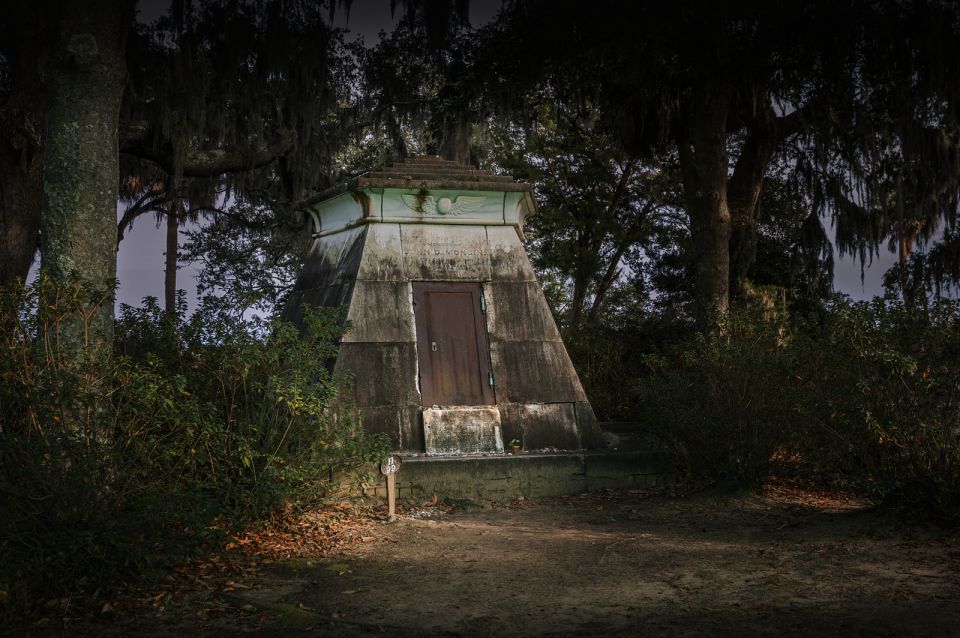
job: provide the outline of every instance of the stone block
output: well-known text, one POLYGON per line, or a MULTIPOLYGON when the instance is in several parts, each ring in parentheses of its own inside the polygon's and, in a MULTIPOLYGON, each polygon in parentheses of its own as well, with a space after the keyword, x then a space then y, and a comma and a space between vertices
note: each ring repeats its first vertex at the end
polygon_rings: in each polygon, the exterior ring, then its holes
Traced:
POLYGON ((296 284, 297 289, 319 288, 355 279, 359 265, 364 243, 364 228, 355 228, 346 231, 315 239, 304 261, 304 265, 296 284))
POLYGON ((360 409, 360 422, 364 430, 369 433, 383 433, 389 437, 394 451, 409 454, 420 454, 424 453, 423 432, 420 416, 420 408, 416 406, 367 406, 360 409))
POLYGON ((500 426, 500 413, 496 407, 453 407, 424 409, 422 415, 425 447, 427 455, 495 454, 503 452, 503 442, 500 426))
POLYGON ((365 204, 360 197, 354 195, 354 193, 348 192, 327 200, 313 207, 312 213, 320 220, 319 232, 334 230, 356 221, 365 216, 365 204))
POLYGON ((405 276, 411 280, 434 281, 485 281, 490 279, 490 269, 485 230, 482 226, 452 226, 403 224, 400 228, 405 276))
POLYGON ((360 423, 364 431, 370 434, 380 433, 388 436, 394 449, 398 450, 403 448, 400 408, 393 406, 367 406, 359 409, 360 415, 360 423))
POLYGON ((399 408, 399 414, 401 437, 399 449, 404 452, 420 454, 424 453, 425 449, 423 425, 422 418, 422 408, 418 405, 414 406, 403 406, 399 408))
POLYGON ((574 403, 553 403, 549 404, 527 404, 519 406, 524 448, 528 450, 538 450, 546 448, 555 448, 563 450, 576 450, 581 448, 580 440, 578 435, 574 403))
POLYGON ((358 279, 384 281, 404 281, 400 226, 396 224, 373 223, 368 225, 364 242, 364 251, 357 275, 358 279))
POLYGON ((491 270, 491 277, 492 281, 531 282, 536 283, 537 279, 531 263, 517 232, 517 228, 513 226, 488 226, 486 229, 488 242, 491 270))
POLYGON ((455 189, 432 189, 421 195, 422 191, 414 190, 385 189, 383 201, 383 216, 406 218, 443 223, 467 221, 476 221, 480 223, 502 223, 504 196, 503 192, 476 191, 466 192, 455 189))
POLYGON ((351 325, 342 342, 415 342, 416 338, 410 282, 398 282, 358 280, 355 285, 347 318, 351 325))
POLYGON ((520 411, 521 405, 510 403, 499 403, 497 407, 500 411, 501 421, 501 430, 505 446, 509 447, 511 441, 515 439, 522 441, 523 433, 521 423, 520 411))
POLYGON ((589 454, 585 456, 585 468, 589 489, 593 490, 606 489, 627 489, 637 487, 643 488, 650 487, 670 478, 675 471, 668 454, 661 452, 641 452, 636 452, 589 454))
POLYGON ((591 405, 587 402, 582 401, 574 403, 577 426, 580 438, 581 446, 586 449, 599 449, 604 447, 604 443, 600 426, 591 405))
POLYGON ((335 308, 349 305, 353 289, 353 282, 346 281, 323 287, 297 291, 293 291, 288 299, 281 316, 286 321, 292 321, 302 329, 304 328, 303 319, 304 306, 308 305, 317 308, 335 308))
POLYGON ((538 282, 510 282, 492 281, 484 285, 484 292, 487 302, 487 324, 491 340, 496 341, 561 341, 561 337, 538 282))
POLYGON ((350 372, 353 379, 354 394, 358 407, 379 406, 403 406, 420 405, 417 377, 416 343, 370 343, 346 342, 341 344, 340 350, 336 365, 335 372, 350 372))
POLYGON ((587 399, 562 341, 512 342, 493 341, 490 345, 497 402, 514 403, 553 403, 583 401, 587 399))

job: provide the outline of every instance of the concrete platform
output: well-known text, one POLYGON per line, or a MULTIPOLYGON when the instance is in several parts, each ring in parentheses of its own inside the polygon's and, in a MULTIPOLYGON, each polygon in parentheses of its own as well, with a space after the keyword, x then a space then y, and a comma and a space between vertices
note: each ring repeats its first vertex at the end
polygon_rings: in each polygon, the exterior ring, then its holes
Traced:
MULTIPOLYGON (((446 457, 402 457, 403 463, 397 476, 398 496, 402 498, 424 499, 433 496, 501 501, 521 497, 547 497, 574 494, 603 489, 626 489, 655 487, 671 480, 674 471, 667 453, 660 451, 604 452, 523 453, 502 455, 446 457)), ((381 481, 367 490, 370 495, 386 497, 385 479, 381 476, 381 481)))

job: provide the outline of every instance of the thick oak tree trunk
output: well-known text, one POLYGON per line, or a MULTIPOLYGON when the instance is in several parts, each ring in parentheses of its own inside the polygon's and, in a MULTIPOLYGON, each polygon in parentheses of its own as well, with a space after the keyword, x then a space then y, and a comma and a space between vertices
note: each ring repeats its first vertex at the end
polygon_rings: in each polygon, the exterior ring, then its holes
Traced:
POLYGON ((97 287, 109 289, 108 300, 86 321, 76 320, 65 324, 60 341, 76 344, 112 341, 113 295, 116 271, 116 235, 118 184, 118 119, 126 72, 124 54, 126 34, 133 21, 133 1, 93 0, 88 2, 62 2, 58 8, 58 33, 45 70, 43 126, 43 180, 41 246, 41 269, 56 281, 66 282, 76 277, 97 287))
POLYGON ((681 133, 678 146, 683 180, 683 194, 689 218, 696 270, 694 301, 694 313, 698 326, 703 329, 715 328, 717 317, 726 313, 729 305, 729 282, 730 262, 729 245, 731 221, 727 198, 727 183, 728 161, 726 127, 729 105, 729 97, 722 83, 717 86, 708 86, 698 92, 691 114, 691 126, 681 133))

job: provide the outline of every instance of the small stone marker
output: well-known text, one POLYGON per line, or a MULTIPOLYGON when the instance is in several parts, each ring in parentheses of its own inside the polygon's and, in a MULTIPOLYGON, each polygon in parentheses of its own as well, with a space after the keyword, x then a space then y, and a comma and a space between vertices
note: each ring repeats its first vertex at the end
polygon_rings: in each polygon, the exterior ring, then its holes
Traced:
POLYGON ((388 504, 389 520, 394 521, 396 517, 395 515, 396 501, 396 473, 400 470, 401 461, 400 456, 392 455, 382 461, 380 468, 381 473, 387 477, 388 504))

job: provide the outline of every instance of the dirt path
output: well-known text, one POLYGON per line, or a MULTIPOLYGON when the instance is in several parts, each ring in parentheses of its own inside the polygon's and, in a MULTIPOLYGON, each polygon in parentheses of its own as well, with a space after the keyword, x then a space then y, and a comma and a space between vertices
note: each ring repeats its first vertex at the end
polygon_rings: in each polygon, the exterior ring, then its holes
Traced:
POLYGON ((219 594, 232 611, 185 628, 182 623, 156 624, 146 618, 119 631, 131 635, 231 635, 242 630, 256 636, 336 635, 595 636, 960 636, 960 546, 956 535, 926 526, 908 527, 886 515, 851 503, 782 491, 765 495, 668 497, 640 493, 583 496, 486 508, 459 509, 436 518, 410 518, 373 527, 375 534, 349 554, 313 563, 301 560, 273 564, 260 574, 256 588, 219 594))

